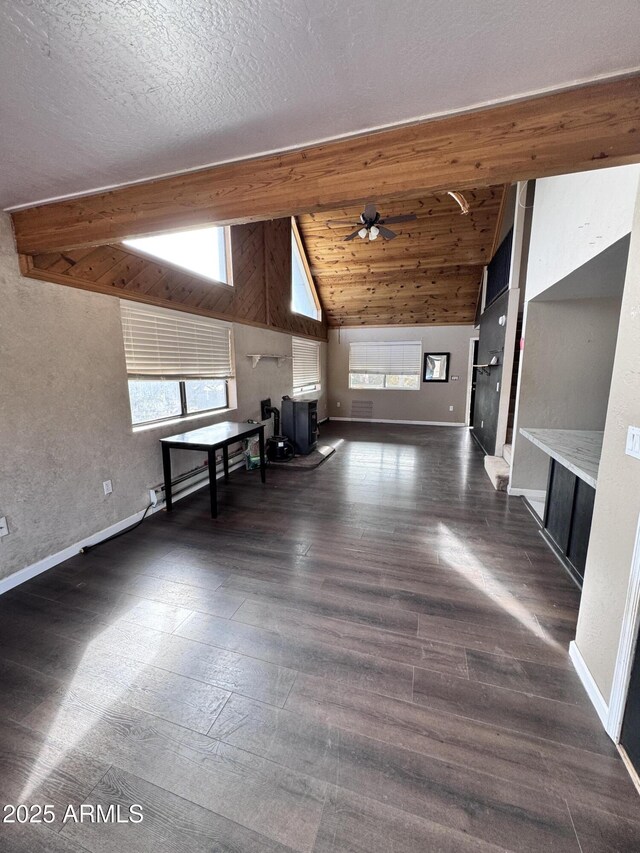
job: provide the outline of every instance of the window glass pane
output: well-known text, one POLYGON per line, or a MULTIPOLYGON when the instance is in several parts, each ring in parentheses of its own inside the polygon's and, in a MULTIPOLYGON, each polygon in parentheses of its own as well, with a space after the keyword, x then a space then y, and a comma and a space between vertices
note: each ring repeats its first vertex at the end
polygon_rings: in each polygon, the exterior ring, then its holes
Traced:
POLYGON ((316 305, 303 263, 295 236, 292 231, 292 310, 296 313, 302 314, 314 319, 319 319, 316 305))
POLYGON ((212 380, 189 380, 185 381, 185 385, 187 405, 187 412, 193 413, 210 409, 221 408, 227 408, 227 384, 225 380, 210 379, 212 380))
POLYGON ((130 403, 133 425, 166 418, 177 417, 181 415, 181 405, 179 385, 179 381, 145 380, 129 380, 128 384, 129 388, 130 403))
POLYGON ((419 390, 420 386, 420 376, 415 374, 393 374, 359 373, 351 372, 349 375, 349 388, 400 390, 419 390))
POLYGON ((378 388, 383 389, 385 377, 383 374, 350 373, 349 378, 349 388, 378 388))
POLYGON ((167 261, 203 276, 219 282, 227 283, 226 245, 224 228, 216 225, 187 231, 155 235, 147 237, 124 240, 124 244, 132 247, 161 260, 167 261))
POLYGON ((420 377, 415 375, 408 375, 386 374, 385 379, 385 388, 404 389, 418 389, 420 386, 420 377))

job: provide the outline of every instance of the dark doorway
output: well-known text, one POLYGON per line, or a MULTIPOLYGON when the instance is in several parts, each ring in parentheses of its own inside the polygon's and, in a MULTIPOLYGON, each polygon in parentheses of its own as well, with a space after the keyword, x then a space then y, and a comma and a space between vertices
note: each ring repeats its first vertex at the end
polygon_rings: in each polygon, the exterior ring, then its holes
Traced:
MULTIPOLYGON (((477 378, 477 368, 472 366, 470 402, 469 421, 469 426, 474 427, 474 418, 475 402, 477 378)), ((473 365, 478 364, 478 351, 479 341, 477 338, 473 344, 473 365)))
POLYGON ((632 668, 627 697, 620 739, 620 743, 624 748, 636 772, 640 775, 640 655, 637 643, 635 656, 632 668))

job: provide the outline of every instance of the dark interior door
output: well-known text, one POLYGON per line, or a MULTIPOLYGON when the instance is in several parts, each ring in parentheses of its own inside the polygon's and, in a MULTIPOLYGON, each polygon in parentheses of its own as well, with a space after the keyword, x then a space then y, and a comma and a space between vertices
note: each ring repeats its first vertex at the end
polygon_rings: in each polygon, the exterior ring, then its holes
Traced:
MULTIPOLYGON (((473 367, 472 370, 470 402, 469 424, 472 428, 474 424, 475 399, 476 393, 477 372, 477 368, 473 367)), ((478 352, 479 340, 475 340, 473 348, 473 363, 474 365, 478 363, 478 352)))
POLYGON ((639 650, 637 645, 633 664, 623 722, 620 741, 636 771, 640 774, 640 657, 639 650))

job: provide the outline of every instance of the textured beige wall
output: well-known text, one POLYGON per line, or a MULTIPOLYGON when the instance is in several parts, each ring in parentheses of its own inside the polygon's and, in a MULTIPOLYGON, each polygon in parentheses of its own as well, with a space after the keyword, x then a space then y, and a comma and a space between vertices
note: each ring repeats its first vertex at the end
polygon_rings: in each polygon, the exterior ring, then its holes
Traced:
POLYGON ((407 420, 464 423, 466 398, 470 338, 478 336, 472 326, 430 326, 426 327, 375 327, 340 329, 332 329, 329 333, 329 364, 328 377, 330 417, 351 417, 351 405, 354 400, 373 400, 373 418, 384 420, 407 420), (459 375, 459 380, 446 383, 422 383, 419 391, 373 390, 350 390, 348 384, 349 342, 378 341, 422 341, 423 351, 451 352, 450 375, 459 375), (453 411, 448 410, 452 404, 453 411))
POLYGON ((640 461, 625 455, 627 426, 640 424, 640 192, 636 206, 607 416, 591 535, 577 630, 576 643, 605 700, 609 700, 626 597, 636 530, 640 511, 640 461))
MULTIPOLYGON (((11 533, 0 540, 0 577, 4 577, 132 515, 146 506, 148 489, 162 481, 158 438, 179 431, 175 424, 133 433, 131 426, 118 299, 21 277, 7 215, 0 218, 0 515, 6 515, 11 533), (105 498, 101 483, 106 479, 113 480, 113 494, 105 498)), ((291 361, 278 368, 274 362, 262 361, 254 370, 245 354, 255 352, 291 354, 291 335, 234 324, 238 410, 223 415, 201 417, 188 422, 192 428, 225 419, 259 418, 259 399, 270 395, 274 403, 293 390, 291 361)), ((192 468, 201 458, 193 452, 177 460, 178 469, 192 468)), ((320 417, 326 416, 326 401, 320 396, 320 417)), ((321 344, 322 354, 326 380, 326 344, 321 344)))
POLYGON ((519 427, 604 430, 620 311, 620 299, 578 299, 548 302, 529 302, 527 309, 525 332, 525 347, 522 356, 516 426, 513 438, 513 459, 510 488, 537 490, 546 490, 549 457, 518 433, 519 427))
MULTIPOLYGON (((278 367, 277 362, 272 359, 261 360, 256 368, 252 368, 252 361, 246 354, 257 353, 282 354, 290 357, 292 352, 292 337, 288 334, 234 323, 234 340, 236 356, 236 374, 238 393, 238 410, 241 420, 260 418, 260 400, 270 396, 273 405, 278 407, 283 395, 291 395, 293 381, 292 362, 289 358, 278 367)), ((327 343, 320 343, 321 371, 321 393, 314 392, 301 396, 310 399, 318 398, 318 416, 320 420, 327 417, 327 343)))

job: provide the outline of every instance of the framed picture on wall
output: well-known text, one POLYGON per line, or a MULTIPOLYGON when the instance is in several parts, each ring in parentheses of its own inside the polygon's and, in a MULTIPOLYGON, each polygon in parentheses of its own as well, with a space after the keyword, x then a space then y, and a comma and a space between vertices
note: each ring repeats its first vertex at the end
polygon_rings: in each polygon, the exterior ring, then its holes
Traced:
POLYGON ((450 353, 429 353, 425 352, 423 366, 423 382, 449 382, 449 365, 450 353))

